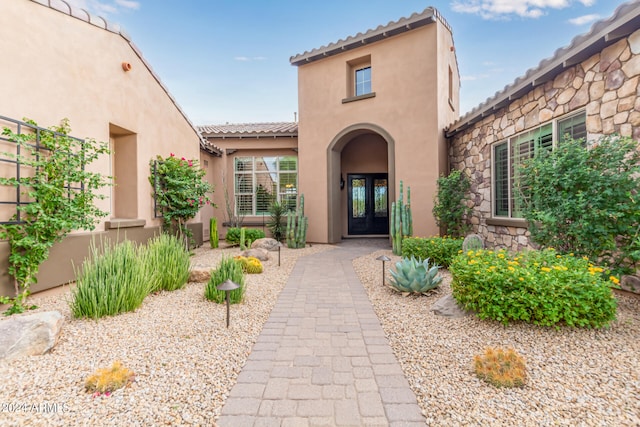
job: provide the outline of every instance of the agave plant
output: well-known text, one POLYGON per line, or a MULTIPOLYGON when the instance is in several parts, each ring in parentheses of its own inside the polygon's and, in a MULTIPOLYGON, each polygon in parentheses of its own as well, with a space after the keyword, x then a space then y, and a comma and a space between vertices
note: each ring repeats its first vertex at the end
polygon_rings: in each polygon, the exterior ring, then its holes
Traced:
POLYGON ((400 261, 396 263, 396 271, 390 270, 392 278, 390 282, 392 288, 405 294, 415 293, 424 294, 438 286, 443 279, 438 273, 440 266, 435 265, 429 266, 429 259, 422 261, 417 260, 413 255, 411 258, 404 258, 400 261))

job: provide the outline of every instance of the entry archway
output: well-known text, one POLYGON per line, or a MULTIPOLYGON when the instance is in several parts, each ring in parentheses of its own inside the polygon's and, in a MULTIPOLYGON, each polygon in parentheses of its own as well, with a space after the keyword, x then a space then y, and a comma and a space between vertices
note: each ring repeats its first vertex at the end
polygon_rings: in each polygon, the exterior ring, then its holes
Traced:
MULTIPOLYGON (((360 179, 356 175, 365 175, 365 181, 360 181, 357 185, 366 184, 367 175, 386 174, 387 187, 386 194, 387 201, 395 199, 395 141, 386 130, 377 125, 369 123, 358 123, 350 126, 338 133, 327 148, 328 186, 328 241, 332 243, 339 242, 343 236, 350 236, 348 217, 349 211, 353 216, 353 206, 349 206, 349 195, 353 196, 353 189, 348 185, 354 183, 349 178, 360 179), (381 161, 380 157, 386 157, 386 161, 381 161)), ((357 232, 358 235, 369 235, 366 230, 357 232)), ((371 234, 379 234, 374 229, 371 234)))

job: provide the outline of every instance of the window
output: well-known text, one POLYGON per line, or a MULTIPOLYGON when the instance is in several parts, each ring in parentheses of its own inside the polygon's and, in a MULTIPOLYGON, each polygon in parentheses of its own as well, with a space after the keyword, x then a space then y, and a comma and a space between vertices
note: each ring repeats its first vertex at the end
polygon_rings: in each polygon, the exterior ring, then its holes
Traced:
POLYGON ((546 150, 550 150, 567 135, 573 139, 586 138, 586 113, 582 112, 575 115, 552 122, 518 135, 494 145, 492 149, 493 168, 492 172, 493 180, 493 202, 492 213, 494 217, 521 218, 524 201, 522 195, 518 193, 516 189, 520 178, 518 174, 518 166, 528 159, 546 150), (558 130, 554 133, 554 126, 558 130))
POLYGON ((355 72, 355 95, 358 96, 368 94, 372 92, 371 83, 371 65, 363 68, 357 69, 355 72))
POLYGON ((272 202, 277 201, 284 204, 290 210, 295 210, 297 195, 297 156, 280 156, 278 157, 236 157, 234 164, 234 177, 235 207, 237 215, 269 215, 269 208, 272 202))

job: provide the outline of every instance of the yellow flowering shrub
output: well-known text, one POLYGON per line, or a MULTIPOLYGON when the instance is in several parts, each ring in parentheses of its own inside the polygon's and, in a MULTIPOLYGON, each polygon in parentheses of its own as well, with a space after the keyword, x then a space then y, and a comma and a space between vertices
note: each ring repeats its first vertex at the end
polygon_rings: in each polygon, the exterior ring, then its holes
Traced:
POLYGON ((475 311, 480 318, 497 320, 505 324, 519 320, 545 326, 557 326, 561 324, 582 327, 603 327, 615 318, 617 304, 611 288, 619 283, 615 276, 607 277, 603 268, 590 264, 588 260, 570 255, 562 255, 551 249, 541 251, 532 251, 510 254, 504 251, 477 250, 458 255, 452 262, 449 268, 452 274, 452 292, 455 299, 466 309, 475 311))

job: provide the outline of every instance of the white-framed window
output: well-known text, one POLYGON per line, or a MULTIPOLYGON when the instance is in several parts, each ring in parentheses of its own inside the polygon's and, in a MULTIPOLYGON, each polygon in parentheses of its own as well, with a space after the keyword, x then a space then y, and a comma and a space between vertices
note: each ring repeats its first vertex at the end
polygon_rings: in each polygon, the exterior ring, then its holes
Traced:
POLYGON ((295 210, 296 206, 298 182, 298 160, 296 156, 239 156, 234 158, 234 180, 235 210, 237 215, 268 215, 271 203, 277 201, 284 204, 289 210, 295 210))
POLYGON ((371 65, 368 66, 355 69, 355 96, 359 96, 369 94, 372 92, 371 71, 371 65))
POLYGON ((567 136, 574 139, 587 138, 585 112, 580 112, 547 123, 540 126, 492 145, 492 216, 502 218, 522 218, 523 198, 516 190, 520 178, 518 174, 518 165, 545 150, 551 150, 567 136))

